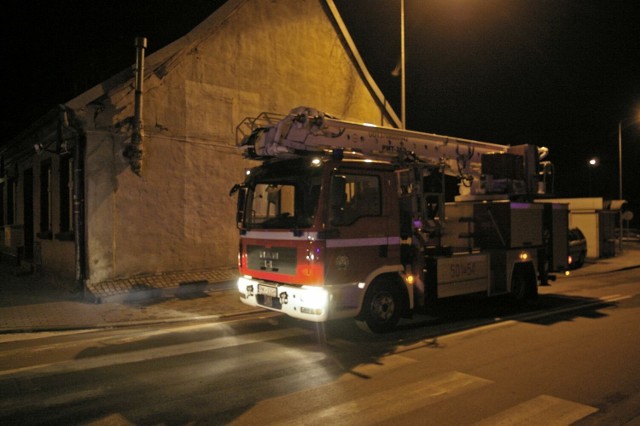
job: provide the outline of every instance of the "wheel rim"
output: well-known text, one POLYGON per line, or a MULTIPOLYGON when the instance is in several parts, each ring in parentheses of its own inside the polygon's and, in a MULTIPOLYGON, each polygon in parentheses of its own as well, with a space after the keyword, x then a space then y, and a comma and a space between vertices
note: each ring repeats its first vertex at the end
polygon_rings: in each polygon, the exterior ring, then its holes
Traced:
POLYGON ((371 303, 371 313, 373 318, 382 323, 388 321, 393 317, 395 310, 395 301, 393 297, 390 293, 386 292, 383 292, 376 294, 371 303))

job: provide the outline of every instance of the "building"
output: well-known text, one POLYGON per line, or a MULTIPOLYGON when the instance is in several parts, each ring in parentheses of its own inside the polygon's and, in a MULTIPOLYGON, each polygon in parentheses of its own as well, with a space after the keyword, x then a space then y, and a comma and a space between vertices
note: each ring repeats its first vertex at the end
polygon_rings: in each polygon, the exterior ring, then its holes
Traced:
POLYGON ((71 287, 82 289, 85 285, 119 278, 236 265, 235 199, 229 197, 229 189, 243 178, 244 169, 250 165, 235 148, 236 128, 245 118, 266 111, 285 112, 304 104, 346 119, 396 126, 400 123, 364 66, 332 0, 230 0, 191 32, 131 67, 50 111, 0 151, 0 228, 0 252, 23 265, 63 279, 71 287), (136 92, 136 70, 142 71, 143 89, 139 97, 136 92))
POLYGON ((627 202, 623 200, 605 200, 600 197, 589 197, 585 198, 568 198, 539 200, 543 202, 549 202, 566 204, 568 208, 568 228, 579 228, 584 235, 587 243, 587 258, 593 259, 606 258, 616 256, 616 246, 620 251, 622 242, 620 234, 616 233, 616 228, 620 222, 620 216, 626 207, 627 202))

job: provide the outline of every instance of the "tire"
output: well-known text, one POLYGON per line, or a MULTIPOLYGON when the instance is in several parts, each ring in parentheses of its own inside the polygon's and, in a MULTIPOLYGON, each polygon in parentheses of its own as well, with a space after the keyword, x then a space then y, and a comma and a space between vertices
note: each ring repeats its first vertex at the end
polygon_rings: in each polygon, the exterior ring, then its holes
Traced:
POLYGON ((515 302, 522 303, 528 299, 528 284, 523 273, 515 273, 512 278, 511 289, 511 295, 515 302))
POLYGON ((376 333, 382 333, 394 330, 398 323, 400 318, 401 306, 401 299, 398 287, 388 282, 379 282, 373 284, 367 292, 364 302, 360 319, 359 326, 365 326, 367 330, 376 333))
POLYGON ((538 296, 538 291, 537 284, 534 273, 532 268, 523 268, 515 271, 512 277, 511 290, 511 297, 516 303, 521 305, 527 302, 532 302, 536 300, 538 296))

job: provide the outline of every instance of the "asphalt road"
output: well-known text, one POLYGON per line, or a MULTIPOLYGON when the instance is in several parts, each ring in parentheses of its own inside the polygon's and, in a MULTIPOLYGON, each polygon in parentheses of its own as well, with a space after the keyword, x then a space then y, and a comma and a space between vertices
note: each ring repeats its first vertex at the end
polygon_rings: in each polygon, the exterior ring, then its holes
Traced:
POLYGON ((0 342, 0 424, 400 424, 640 424, 640 296, 640 282, 637 269, 589 277, 568 279, 544 289, 536 306, 514 307, 505 299, 464 299, 444 303, 428 316, 419 316, 403 323, 397 332, 383 335, 367 335, 348 320, 321 327, 268 313, 241 317, 225 322, 198 322, 115 329, 9 335, 0 342))

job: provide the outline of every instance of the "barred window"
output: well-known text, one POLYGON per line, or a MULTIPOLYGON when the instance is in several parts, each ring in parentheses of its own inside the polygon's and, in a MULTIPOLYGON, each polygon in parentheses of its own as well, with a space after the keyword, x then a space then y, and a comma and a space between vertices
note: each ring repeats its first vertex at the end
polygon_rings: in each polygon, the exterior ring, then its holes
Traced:
MULTIPOLYGON (((51 160, 46 160, 40 164, 40 234, 50 232, 52 227, 51 224, 51 160)), ((42 237, 46 235, 38 235, 42 237)))
POLYGON ((70 156, 64 156, 60 158, 59 171, 59 196, 60 228, 59 232, 63 233, 68 232, 73 230, 73 223, 72 219, 73 209, 72 189, 73 185, 73 158, 70 156))

